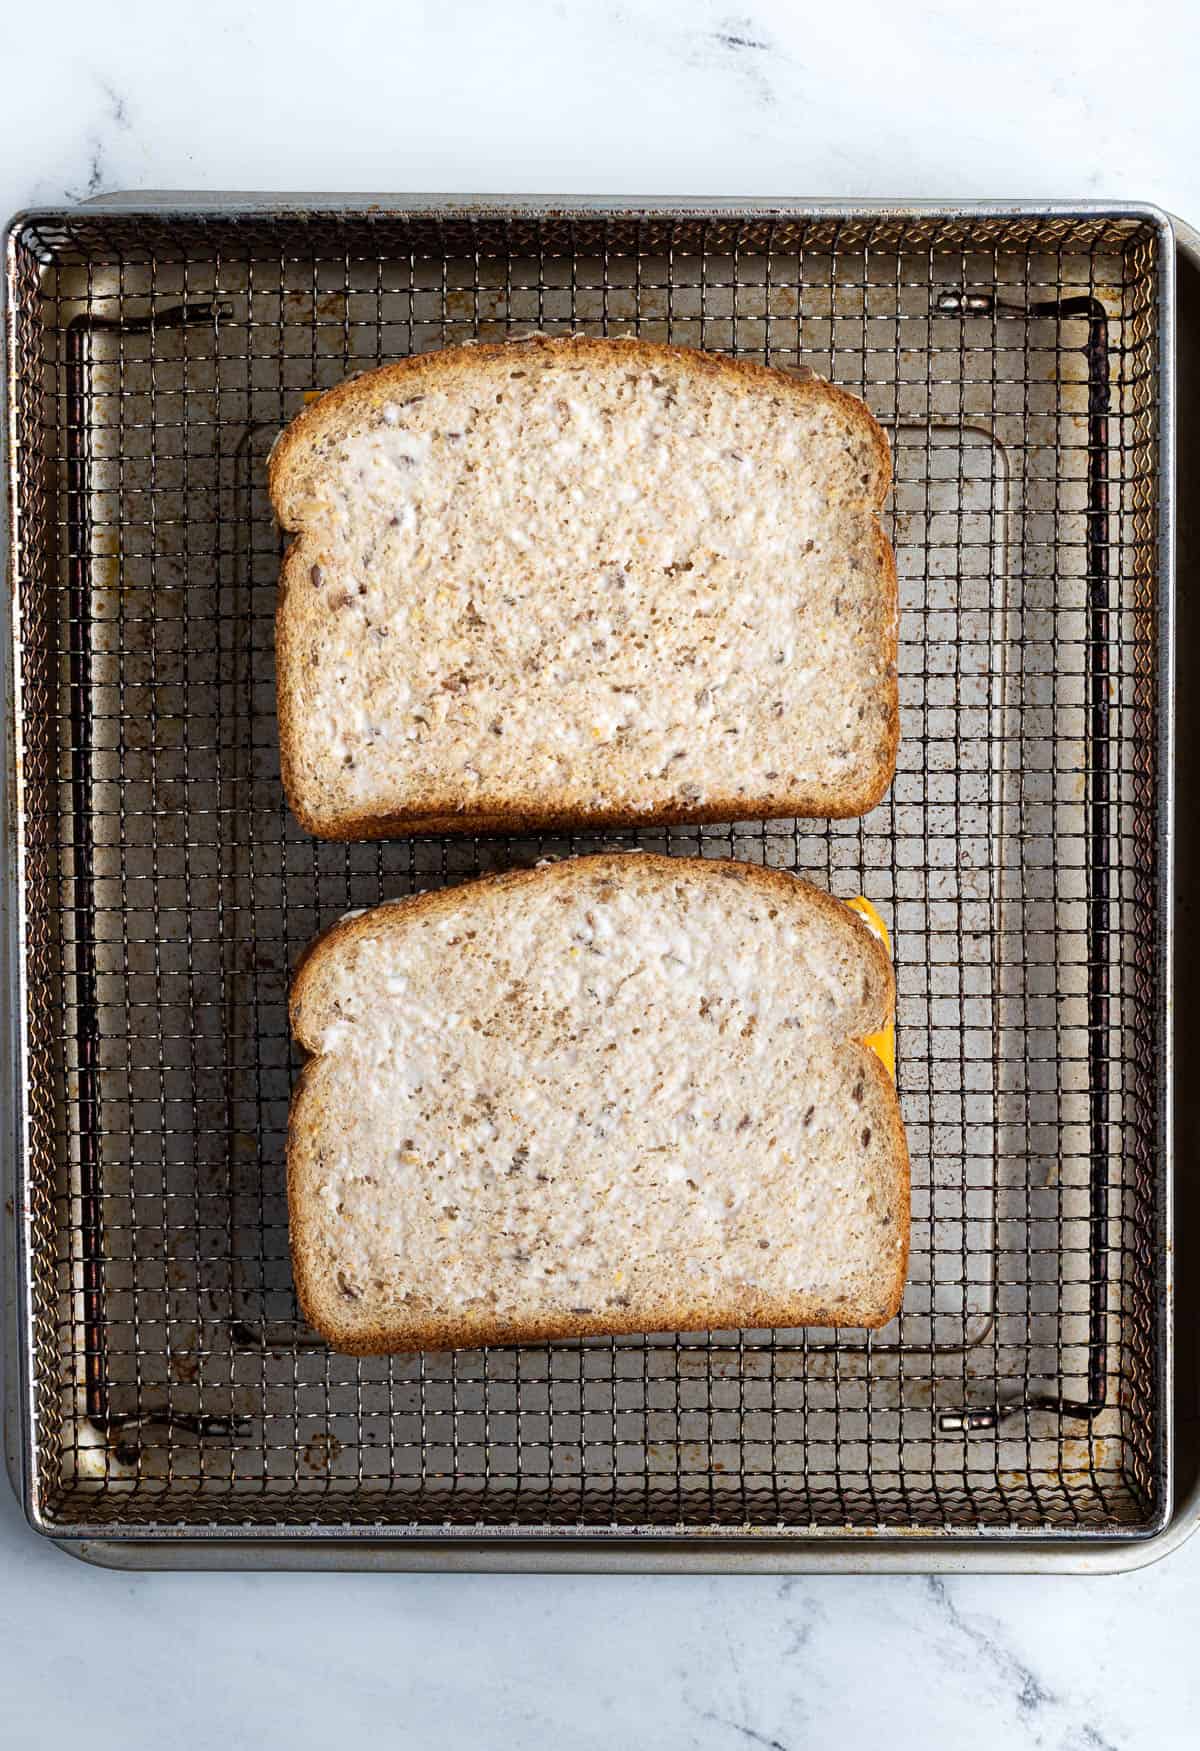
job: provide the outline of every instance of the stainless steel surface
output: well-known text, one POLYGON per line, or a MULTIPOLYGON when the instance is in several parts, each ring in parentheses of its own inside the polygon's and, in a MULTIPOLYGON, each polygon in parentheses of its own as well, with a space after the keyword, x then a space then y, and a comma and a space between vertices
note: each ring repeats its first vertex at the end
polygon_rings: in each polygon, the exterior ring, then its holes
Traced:
POLYGON ((30 1088, 17 1291, 23 1299, 26 1497, 35 1523, 59 1536, 109 1540, 177 1540, 352 1539, 362 1561, 514 1560, 572 1561, 842 1565, 920 1534, 895 1561, 954 1563, 964 1540, 1005 1563, 1096 1540, 1121 1557, 1170 1518, 1167 1037, 1172 233, 1155 212, 747 208, 719 213, 439 206, 384 202, 347 212, 81 210, 18 220, 9 254, 17 679, 21 1086, 30 1088), (315 847, 285 815, 275 769, 270 627, 278 546, 262 487, 264 450, 307 390, 408 350, 535 327, 641 333, 819 369, 864 395, 891 430, 898 472, 891 514, 901 574, 904 747, 892 797, 863 823, 775 823, 604 837, 776 862, 877 902, 894 932, 899 993, 899 1079, 914 1156, 914 1269, 901 1317, 884 1334, 727 1333, 360 1362, 332 1356, 298 1323, 287 1265, 281 1150, 291 1060, 282 1013, 288 969, 314 930, 352 905, 594 841, 587 836, 315 847))

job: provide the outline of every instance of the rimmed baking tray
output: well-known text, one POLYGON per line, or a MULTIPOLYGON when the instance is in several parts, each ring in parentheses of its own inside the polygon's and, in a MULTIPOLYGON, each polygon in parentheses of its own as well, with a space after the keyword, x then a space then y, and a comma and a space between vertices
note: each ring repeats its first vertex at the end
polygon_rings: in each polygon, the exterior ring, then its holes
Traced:
POLYGON ((1186 467, 1191 428, 1174 387, 1177 297, 1192 299, 1192 268, 1170 219, 1150 207, 937 207, 149 196, 21 215, 9 229, 7 286, 12 585, 9 931, 14 1148, 12 1464, 31 1521, 81 1554, 119 1563, 267 1562, 434 1566, 1113 1566, 1147 1559, 1194 1521, 1183 1380, 1172 1349, 1172 794, 1177 442, 1186 467), (535 329, 640 334, 818 370, 863 395, 889 430, 897 469, 889 516, 901 576, 903 753, 890 797, 863 822, 770 822, 604 836, 603 841, 765 861, 874 900, 893 932, 898 984, 899 1083, 915 1168, 912 1272, 900 1317, 882 1333, 774 1331, 669 1335, 362 1361, 333 1356, 298 1318, 287 1260, 282 1138, 294 1058, 285 1026, 286 979, 312 933, 348 908, 540 856, 595 848, 596 835, 418 839, 381 846, 319 846, 290 820, 279 793, 270 631, 279 545, 263 486, 266 449, 309 392, 411 350, 535 329))

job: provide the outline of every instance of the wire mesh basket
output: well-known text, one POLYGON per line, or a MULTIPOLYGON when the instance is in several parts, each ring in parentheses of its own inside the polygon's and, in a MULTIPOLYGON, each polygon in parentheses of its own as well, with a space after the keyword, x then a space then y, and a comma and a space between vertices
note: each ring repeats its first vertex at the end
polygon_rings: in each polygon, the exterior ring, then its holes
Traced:
POLYGON ((18 219, 9 241, 16 786, 22 1306, 30 1513, 45 1530, 147 1539, 244 1530, 282 1539, 353 1528, 383 1538, 640 1533, 655 1537, 1120 1536, 1154 1531, 1167 1517, 1164 974, 1165 797, 1162 380, 1169 231, 1151 215, 428 208, 407 210, 41 213, 18 219), (887 516, 900 570, 902 750, 891 794, 864 820, 743 823, 619 833, 430 838, 335 846, 307 838, 282 803, 274 709, 272 616, 281 543, 265 492, 265 453, 309 392, 417 350, 532 331, 631 334, 816 370, 863 396, 891 435, 896 478, 887 516), (900 1316, 882 1332, 783 1330, 646 1336, 359 1360, 332 1354, 299 1318, 288 1264, 284 1127, 297 1060, 285 1019, 289 973, 312 936, 348 909, 508 866, 614 844, 763 862, 872 899, 892 932, 898 988, 898 1079, 914 1174, 910 1279, 900 1316))

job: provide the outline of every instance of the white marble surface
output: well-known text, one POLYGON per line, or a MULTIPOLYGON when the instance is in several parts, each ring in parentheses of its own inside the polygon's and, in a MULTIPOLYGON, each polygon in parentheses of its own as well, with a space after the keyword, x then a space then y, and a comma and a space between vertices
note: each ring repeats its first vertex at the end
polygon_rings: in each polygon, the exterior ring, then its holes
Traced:
MULTIPOLYGON (((1200 220, 1196 111, 1200 39, 1189 2, 957 5, 951 0, 877 0, 813 7, 755 0, 572 4, 525 0, 430 4, 213 0, 203 7, 62 1, 51 14, 26 5, 6 16, 0 134, 0 208, 127 187, 1148 198, 1200 220)), ((1158 1568, 1120 1578, 561 1579, 467 1577, 127 1576, 86 1569, 33 1538, 0 1487, 0 1741, 15 1748, 60 1747, 78 1735, 94 1751, 154 1744, 166 1732, 181 1747, 327 1746, 374 1727, 389 1744, 446 1747, 768 1747, 971 1744, 980 1751, 1194 1746, 1200 1709, 1200 1540, 1158 1568)))

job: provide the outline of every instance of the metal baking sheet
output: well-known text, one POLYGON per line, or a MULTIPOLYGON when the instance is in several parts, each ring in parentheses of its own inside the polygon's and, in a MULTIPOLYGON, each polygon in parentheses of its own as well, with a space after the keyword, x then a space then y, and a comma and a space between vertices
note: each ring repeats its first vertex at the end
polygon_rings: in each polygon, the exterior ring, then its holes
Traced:
POLYGON ((144 1539, 354 1537, 407 1545, 598 1546, 632 1533, 669 1553, 699 1536, 728 1550, 778 1540, 794 1561, 834 1541, 1027 1539, 1037 1548, 1148 1537, 1170 1516, 1164 947, 1168 819, 1170 227, 1152 211, 555 208, 382 203, 373 211, 163 210, 150 204, 25 218, 9 289, 30 327, 14 326, 9 415, 27 413, 16 453, 25 1053, 44 1105, 25 1135, 27 1494, 37 1523, 60 1536, 144 1539), (901 1092, 914 1160, 913 1267, 901 1317, 882 1334, 783 1332, 694 1334, 359 1362, 333 1356, 298 1321, 287 1262, 282 1133, 293 1060, 283 1010, 290 966, 314 931, 351 906, 599 842, 585 835, 316 846, 288 818, 277 785, 270 633, 279 545, 264 493, 264 451, 308 390, 405 351, 535 328, 639 333, 817 369, 863 394, 891 432, 897 480, 889 509, 902 587, 900 771, 888 801, 861 823, 780 822, 603 837, 686 853, 768 860, 879 904, 896 941, 901 1092))

